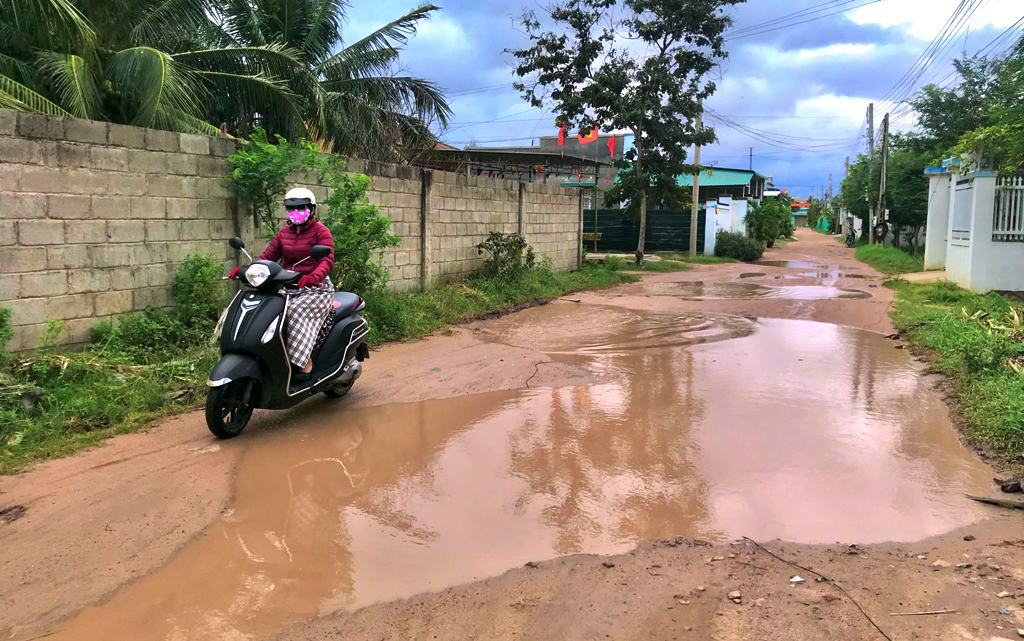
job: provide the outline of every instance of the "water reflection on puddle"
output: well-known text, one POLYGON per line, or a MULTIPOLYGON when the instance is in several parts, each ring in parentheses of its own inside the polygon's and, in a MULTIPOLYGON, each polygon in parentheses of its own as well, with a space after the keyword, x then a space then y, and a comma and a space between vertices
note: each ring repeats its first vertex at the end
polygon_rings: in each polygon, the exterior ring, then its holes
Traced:
POLYGON ((590 369, 605 383, 560 388, 500 392, 453 399, 355 409, 324 403, 303 422, 256 434, 240 465, 233 509, 165 567, 122 590, 107 603, 84 611, 51 639, 260 639, 299 619, 495 575, 528 561, 577 552, 622 553, 644 539, 682 535, 719 539, 746 536, 808 542, 915 540, 973 522, 982 509, 963 500, 962 493, 988 489, 988 471, 956 441, 944 405, 912 367, 908 355, 877 334, 807 321, 745 319, 720 315, 658 316, 595 307, 553 304, 488 324, 492 340, 550 351, 556 360, 590 369))
POLYGON ((870 294, 861 290, 848 289, 827 285, 807 285, 773 286, 750 283, 686 281, 680 282, 650 282, 642 285, 644 291, 652 295, 676 297, 685 300, 705 300, 762 298, 805 300, 850 299, 869 298, 870 294))

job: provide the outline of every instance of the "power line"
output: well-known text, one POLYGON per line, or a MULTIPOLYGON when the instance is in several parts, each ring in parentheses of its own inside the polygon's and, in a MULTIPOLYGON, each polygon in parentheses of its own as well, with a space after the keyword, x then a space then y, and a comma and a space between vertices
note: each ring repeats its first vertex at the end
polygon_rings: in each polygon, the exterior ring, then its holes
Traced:
MULTIPOLYGON (((734 40, 754 36, 761 35, 811 22, 850 11, 855 9, 874 4, 884 1, 885 0, 869 0, 860 4, 833 12, 779 26, 775 28, 771 28, 731 37, 725 40, 734 40)), ((851 2, 857 0, 847 0, 851 2)))
MULTIPOLYGON (((725 34, 727 38, 734 37, 785 21, 790 18, 801 17, 813 13, 826 10, 830 8, 835 8, 840 0, 829 0, 829 1, 778 17, 774 19, 735 29, 725 34)), ((848 4, 857 0, 845 0, 844 4, 848 4)))

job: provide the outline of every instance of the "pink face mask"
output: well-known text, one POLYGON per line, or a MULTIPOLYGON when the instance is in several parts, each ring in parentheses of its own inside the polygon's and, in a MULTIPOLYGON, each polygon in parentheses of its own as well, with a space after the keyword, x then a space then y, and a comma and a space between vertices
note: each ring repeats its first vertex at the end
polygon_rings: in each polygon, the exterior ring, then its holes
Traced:
POLYGON ((302 209, 293 209, 287 211, 288 220, 293 224, 297 225, 301 225, 307 222, 313 211, 307 207, 302 209))

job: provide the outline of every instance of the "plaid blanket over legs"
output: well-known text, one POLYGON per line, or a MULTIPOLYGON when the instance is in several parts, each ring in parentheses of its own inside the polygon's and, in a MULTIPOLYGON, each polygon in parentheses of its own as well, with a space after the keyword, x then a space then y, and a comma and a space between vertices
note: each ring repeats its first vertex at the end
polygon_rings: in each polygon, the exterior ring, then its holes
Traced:
POLYGON ((329 280, 325 280, 320 286, 298 290, 289 294, 288 309, 288 324, 286 343, 290 361, 300 369, 308 362, 317 340, 319 331, 331 309, 331 302, 335 290, 329 280))

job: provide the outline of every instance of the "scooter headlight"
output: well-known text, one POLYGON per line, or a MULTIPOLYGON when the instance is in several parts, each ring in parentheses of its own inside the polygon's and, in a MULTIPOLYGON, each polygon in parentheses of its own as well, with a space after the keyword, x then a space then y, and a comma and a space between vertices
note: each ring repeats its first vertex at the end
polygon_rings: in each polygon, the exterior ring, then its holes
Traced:
POLYGON ((248 283, 254 287, 260 287, 270 276, 270 269, 266 265, 260 264, 252 264, 245 270, 245 277, 248 283))

